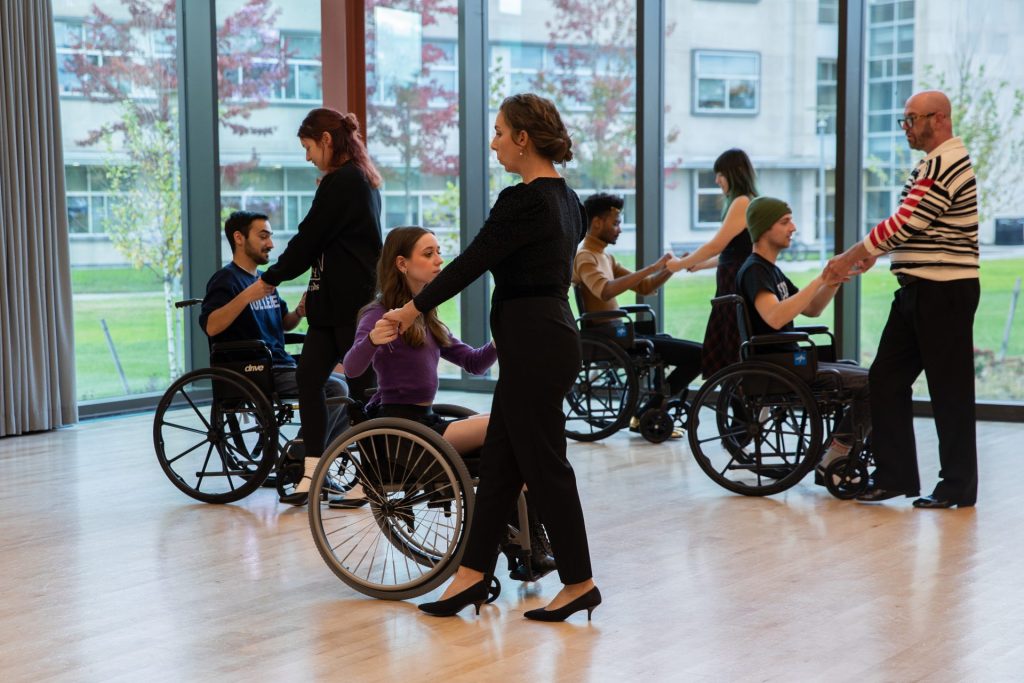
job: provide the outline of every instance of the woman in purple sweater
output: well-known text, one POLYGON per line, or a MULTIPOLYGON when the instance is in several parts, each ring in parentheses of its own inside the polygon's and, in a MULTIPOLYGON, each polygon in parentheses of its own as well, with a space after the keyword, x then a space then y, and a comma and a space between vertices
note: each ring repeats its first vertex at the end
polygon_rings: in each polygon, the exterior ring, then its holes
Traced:
POLYGON ((489 416, 485 414, 463 419, 446 419, 434 414, 431 407, 438 388, 438 362, 441 357, 473 374, 483 374, 498 358, 493 342, 475 349, 456 338, 440 320, 435 309, 431 309, 418 317, 410 328, 399 335, 396 323, 383 319, 384 312, 402 305, 420 292, 440 271, 443 261, 437 239, 432 232, 420 227, 398 227, 388 233, 377 268, 378 291, 374 300, 360 311, 354 342, 342 361, 347 377, 359 377, 372 365, 377 377, 378 390, 366 405, 367 414, 372 417, 397 417, 415 420, 433 429, 445 438, 461 454, 480 448, 484 441, 489 416))

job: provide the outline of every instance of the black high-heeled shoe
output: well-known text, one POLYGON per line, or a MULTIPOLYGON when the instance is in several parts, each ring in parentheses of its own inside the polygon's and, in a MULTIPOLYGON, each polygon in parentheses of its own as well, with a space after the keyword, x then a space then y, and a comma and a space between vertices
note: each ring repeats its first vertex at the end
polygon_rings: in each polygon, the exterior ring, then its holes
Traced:
POLYGON ((481 605, 487 600, 489 583, 488 579, 482 579, 460 592, 446 599, 434 602, 418 604, 419 609, 430 615, 444 617, 453 616, 469 604, 473 604, 477 615, 479 615, 481 605))
POLYGON ((593 611, 602 601, 601 594, 596 586, 586 593, 560 608, 552 610, 541 608, 525 612, 524 616, 528 619, 549 622, 561 622, 576 612, 586 609, 589 622, 593 611))

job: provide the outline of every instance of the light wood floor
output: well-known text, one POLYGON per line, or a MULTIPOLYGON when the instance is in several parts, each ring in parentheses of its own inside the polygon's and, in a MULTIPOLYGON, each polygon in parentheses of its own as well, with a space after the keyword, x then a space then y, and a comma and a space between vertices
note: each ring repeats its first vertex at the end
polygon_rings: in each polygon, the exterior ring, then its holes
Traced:
MULTIPOLYGON (((606 600, 589 625, 582 614, 560 625, 528 622, 521 612, 544 604, 559 588, 554 574, 529 587, 506 579, 498 603, 451 620, 421 615, 413 603, 370 600, 348 589, 324 566, 311 541, 305 510, 279 505, 272 490, 260 490, 237 505, 213 506, 193 502, 166 482, 152 453, 150 414, 91 422, 52 433, 0 439, 0 681, 139 681, 257 680, 416 681, 560 681, 1021 680, 1024 655, 1024 476, 1020 455, 1024 425, 980 424, 981 484, 978 508, 953 511, 917 511, 904 499, 873 507, 835 500, 809 482, 773 498, 744 498, 719 489, 698 469, 683 442, 654 446, 626 432, 594 445, 569 443, 587 518, 597 581, 606 600)), ((937 473, 935 437, 929 420, 917 422, 924 490, 930 490, 937 473)))

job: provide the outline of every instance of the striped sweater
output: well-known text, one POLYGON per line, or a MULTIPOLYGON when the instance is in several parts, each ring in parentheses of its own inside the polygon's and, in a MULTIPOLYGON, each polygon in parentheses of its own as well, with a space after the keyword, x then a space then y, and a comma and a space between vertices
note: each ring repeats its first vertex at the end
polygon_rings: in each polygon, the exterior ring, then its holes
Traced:
POLYGON ((901 195, 901 204, 895 213, 881 222, 865 237, 863 244, 872 255, 878 255, 888 252, 891 257, 891 272, 912 274, 925 279, 943 281, 978 277, 979 260, 977 192, 975 176, 970 158, 961 138, 955 137, 941 144, 921 160, 908 178, 901 195))

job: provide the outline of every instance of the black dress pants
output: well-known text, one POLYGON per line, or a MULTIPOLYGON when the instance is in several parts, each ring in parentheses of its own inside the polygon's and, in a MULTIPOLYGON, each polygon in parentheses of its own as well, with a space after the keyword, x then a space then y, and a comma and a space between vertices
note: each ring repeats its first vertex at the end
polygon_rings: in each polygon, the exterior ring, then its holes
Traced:
MULTIPOLYGON (((299 394, 300 413, 306 457, 318 457, 323 454, 326 444, 328 415, 325 388, 332 371, 352 346, 355 332, 355 321, 351 325, 329 326, 309 326, 306 335, 296 374, 299 394)), ((356 400, 364 400, 365 391, 375 385, 376 377, 371 368, 357 378, 348 378, 349 395, 356 400)))
POLYGON ((700 343, 674 338, 666 334, 657 335, 639 335, 644 339, 650 340, 654 346, 654 350, 664 361, 668 365, 673 367, 672 371, 667 375, 666 379, 673 396, 677 395, 686 388, 701 373, 702 353, 703 349, 700 343))
POLYGON ((980 295, 979 279, 973 278, 944 282, 916 279, 897 290, 869 375, 871 412, 873 428, 872 447, 877 465, 875 483, 880 488, 917 495, 920 489, 912 411, 912 385, 923 369, 930 394, 939 446, 940 480, 933 493, 937 497, 968 505, 975 503, 977 494, 977 462, 973 341, 973 322, 980 295))
POLYGON ((531 297, 492 302, 491 325, 497 349, 500 372, 495 388, 488 428, 480 462, 480 477, 463 566, 482 572, 490 572, 509 514, 525 482, 528 487, 531 505, 545 525, 557 561, 559 577, 564 584, 580 583, 592 577, 586 530, 573 470, 566 457, 565 417, 562 406, 563 397, 573 383, 582 359, 578 333, 567 300, 551 297, 531 297))

